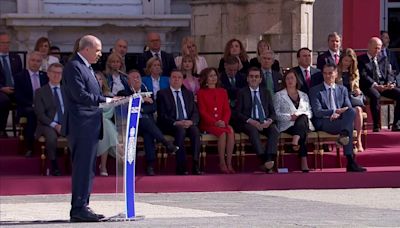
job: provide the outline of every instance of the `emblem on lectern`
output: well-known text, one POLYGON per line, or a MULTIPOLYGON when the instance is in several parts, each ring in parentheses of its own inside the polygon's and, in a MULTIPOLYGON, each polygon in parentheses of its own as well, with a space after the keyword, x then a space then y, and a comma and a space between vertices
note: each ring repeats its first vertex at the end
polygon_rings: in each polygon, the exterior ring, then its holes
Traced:
POLYGON ((133 128, 130 128, 128 142, 127 159, 127 160, 130 165, 134 161, 136 149, 135 140, 135 135, 136 131, 135 127, 131 127, 133 128))

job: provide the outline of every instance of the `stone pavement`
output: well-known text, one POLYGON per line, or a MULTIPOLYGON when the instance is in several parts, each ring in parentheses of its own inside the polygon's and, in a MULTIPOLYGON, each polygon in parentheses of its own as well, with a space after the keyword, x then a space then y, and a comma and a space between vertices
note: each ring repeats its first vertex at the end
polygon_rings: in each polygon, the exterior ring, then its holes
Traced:
MULTIPOLYGON (((146 216, 143 220, 126 222, 111 222, 75 224, 68 223, 69 203, 70 195, 4 196, 0 197, 0 227, 153 227, 276 227, 400 227, 400 189, 348 189, 344 190, 298 190, 276 191, 238 192, 165 193, 153 194, 137 194, 136 210, 138 215, 146 216)), ((107 216, 113 216, 122 211, 123 205, 123 196, 115 194, 96 194, 91 197, 91 208, 107 216)))

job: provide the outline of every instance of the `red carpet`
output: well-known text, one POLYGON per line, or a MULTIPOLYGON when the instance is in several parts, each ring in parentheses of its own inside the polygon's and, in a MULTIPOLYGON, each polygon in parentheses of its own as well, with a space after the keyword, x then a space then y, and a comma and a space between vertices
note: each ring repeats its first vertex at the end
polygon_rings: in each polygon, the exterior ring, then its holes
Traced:
MULTIPOLYGON (((357 159, 359 163, 368 168, 368 173, 346 173, 344 168, 337 168, 336 154, 331 152, 324 155, 324 169, 305 174, 298 172, 291 172, 284 174, 261 174, 253 173, 256 168, 257 161, 254 155, 247 155, 243 172, 233 175, 223 175, 217 174, 217 164, 218 160, 216 154, 207 154, 206 175, 198 176, 183 176, 167 175, 173 173, 174 167, 174 158, 170 156, 166 169, 156 171, 160 175, 152 177, 140 176, 143 172, 143 157, 138 159, 139 167, 137 167, 139 175, 136 179, 137 192, 181 192, 204 191, 236 191, 294 189, 317 189, 352 188, 400 187, 400 133, 384 131, 378 133, 369 132, 367 143, 368 147, 366 151, 358 154, 357 159)), ((0 139, 0 195, 50 194, 70 193, 70 176, 55 177, 40 176, 40 161, 39 154, 30 159, 18 154, 18 142, 14 139, 0 139)), ((115 177, 96 177, 94 185, 94 193, 115 193, 115 177)), ((299 162, 297 155, 289 155, 284 158, 285 166, 291 170, 298 170, 299 162)), ((313 156, 309 155, 309 165, 313 168, 313 156)), ((113 160, 110 160, 109 171, 113 170, 113 160)), ((342 156, 342 164, 346 164, 344 156, 342 156)))

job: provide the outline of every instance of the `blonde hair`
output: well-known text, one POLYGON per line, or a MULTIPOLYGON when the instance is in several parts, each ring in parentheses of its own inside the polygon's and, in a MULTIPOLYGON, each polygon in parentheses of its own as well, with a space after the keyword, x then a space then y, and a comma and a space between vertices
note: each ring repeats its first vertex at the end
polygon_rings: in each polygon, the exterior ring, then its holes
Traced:
POLYGON ((338 76, 335 82, 339 82, 343 80, 342 78, 343 68, 343 58, 347 56, 351 58, 352 62, 349 68, 349 73, 350 77, 349 82, 350 80, 350 87, 351 91, 353 91, 357 89, 359 89, 359 78, 360 78, 358 69, 357 64, 358 66, 357 56, 354 50, 350 48, 348 48, 343 51, 342 57, 341 55, 338 66, 338 76))
POLYGON ((106 62, 106 66, 105 73, 107 75, 112 75, 114 71, 111 67, 111 62, 115 60, 119 60, 121 62, 121 66, 119 70, 123 69, 124 63, 122 58, 120 54, 116 53, 111 53, 108 57, 106 62))
POLYGON ((149 59, 146 64, 145 74, 147 75, 151 75, 151 70, 150 72, 152 65, 155 63, 153 62, 159 61, 161 68, 162 70, 162 63, 161 59, 160 59, 157 57, 153 57, 149 59))

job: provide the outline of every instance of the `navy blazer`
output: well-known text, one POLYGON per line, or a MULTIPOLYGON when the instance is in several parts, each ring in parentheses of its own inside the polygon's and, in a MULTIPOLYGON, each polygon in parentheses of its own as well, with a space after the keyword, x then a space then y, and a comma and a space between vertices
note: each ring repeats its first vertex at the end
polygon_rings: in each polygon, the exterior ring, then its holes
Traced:
MULTIPOLYGON (((158 125, 162 128, 167 129, 173 127, 173 123, 177 120, 176 105, 174 97, 170 88, 166 88, 159 91, 157 97, 157 119, 158 125)), ((186 113, 189 120, 192 120, 193 125, 198 125, 199 121, 199 115, 197 107, 194 100, 194 96, 192 92, 188 90, 183 86, 181 87, 182 95, 184 100, 186 113)))
MULTIPOLYGON (((21 110, 24 108, 29 107, 33 107, 33 96, 34 92, 32 86, 31 80, 30 79, 30 75, 28 70, 24 69, 14 77, 15 87, 15 96, 17 104, 18 109, 21 110)), ((41 87, 47 84, 48 82, 48 78, 46 73, 41 71, 39 71, 39 75, 40 85, 41 87)))
MULTIPOLYGON (((128 81, 128 79, 125 75, 121 75, 120 73, 120 79, 125 91, 129 91, 130 89, 128 81)), ((114 84, 113 81, 113 77, 112 75, 108 75, 106 76, 107 82, 107 84, 111 91, 112 91, 113 85, 114 84)), ((119 90, 118 92, 120 92, 119 90)))
POLYGON ((62 126, 62 134, 65 136, 69 136, 77 138, 86 138, 97 137, 101 139, 103 130, 102 122, 102 109, 99 108, 99 104, 106 101, 106 98, 103 96, 97 80, 90 70, 76 53, 71 60, 66 65, 63 71, 62 82, 63 87, 62 87, 64 103, 64 116, 62 126))
POLYGON ((308 85, 307 85, 301 69, 299 66, 298 66, 291 69, 295 70, 298 75, 298 81, 300 84, 300 91, 305 92, 303 93, 309 94, 309 92, 310 88, 317 85, 322 83, 324 81, 323 76, 320 70, 316 68, 312 67, 310 67, 311 85, 309 88, 308 85))
MULTIPOLYGON (((162 64, 161 62, 162 70, 163 70, 161 75, 167 76, 169 77, 171 72, 173 69, 177 69, 173 55, 164 51, 161 51, 161 56, 162 64)), ((151 51, 145 51, 139 59, 139 70, 142 76, 145 75, 144 69, 146 68, 147 61, 151 58, 153 57, 151 51)))
MULTIPOLYGON (((336 65, 335 61, 332 56, 329 50, 322 53, 323 54, 318 55, 317 60, 317 68, 322 71, 323 71, 323 66, 326 64, 332 64, 336 65)), ((339 59, 342 54, 341 50, 338 57, 339 57, 339 59)))
MULTIPOLYGON (((311 88, 309 95, 311 105, 313 113, 313 120, 314 126, 319 130, 322 124, 322 119, 329 119, 335 110, 329 109, 329 94, 324 85, 324 82, 318 85, 311 88)), ((335 93, 335 99, 336 107, 340 108, 347 107, 351 108, 352 107, 351 103, 349 99, 348 92, 347 88, 341 85, 336 84, 335 93)))
MULTIPOLYGON (((373 77, 373 67, 372 62, 369 58, 367 54, 363 54, 363 55, 358 56, 358 67, 360 74, 360 86, 361 90, 365 93, 372 85, 375 81, 373 77)), ((381 74, 383 78, 384 84, 393 83, 395 82, 395 77, 394 79, 393 75, 388 73, 389 64, 387 61, 387 57, 383 56, 384 55, 379 55, 377 59, 381 74)), ((381 83, 377 82, 375 82, 379 84, 381 83)))
MULTIPOLYGON (((145 76, 147 77, 142 77, 142 82, 146 87, 148 91, 153 92, 153 95, 155 95, 153 89, 152 79, 151 76, 145 76)), ((160 76, 159 87, 160 85, 160 90, 163 89, 169 88, 169 77, 164 76, 160 76)))
MULTIPOLYGON (((253 117, 252 116, 253 104, 251 91, 249 87, 245 87, 240 90, 238 94, 238 102, 236 108, 236 110, 240 124, 238 125, 243 126, 245 126, 244 125, 248 119, 253 117)), ((276 116, 272 100, 270 93, 265 90, 260 88, 259 90, 261 102, 262 105, 265 113, 266 118, 269 118, 276 122, 276 116)))
MULTIPOLYGON (((283 77, 281 73, 277 71, 272 70, 272 71, 273 89, 275 93, 282 89, 283 81, 283 77)), ((267 87, 265 79, 266 78, 262 75, 262 81, 260 85, 261 87, 265 88, 267 87)), ((262 69, 261 72, 262 73, 262 69)))
MULTIPOLYGON (((9 57, 11 69, 11 72, 14 80, 15 82, 15 75, 20 72, 22 71, 22 62, 20 56, 17 54, 9 53, 9 57)), ((2 64, 0 64, 0 88, 4 87, 6 82, 5 79, 4 70, 2 64)))
POLYGON ((232 101, 236 101, 237 99, 237 94, 239 90, 240 89, 246 86, 247 86, 247 82, 246 77, 243 73, 239 72, 237 72, 237 73, 235 76, 235 87, 233 87, 229 80, 229 79, 225 72, 221 74, 220 79, 223 89, 224 87, 227 91, 229 100, 232 101))

